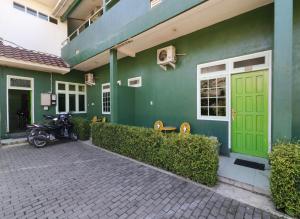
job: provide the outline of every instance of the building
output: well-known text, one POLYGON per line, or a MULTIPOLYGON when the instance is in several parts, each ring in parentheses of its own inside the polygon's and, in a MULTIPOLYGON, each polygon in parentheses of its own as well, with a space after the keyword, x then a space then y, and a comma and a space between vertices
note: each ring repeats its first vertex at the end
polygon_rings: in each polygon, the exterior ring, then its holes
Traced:
MULTIPOLYGON (((61 0, 51 6, 52 10, 40 12, 51 14, 58 24, 62 23, 62 33, 67 30, 68 34, 62 40, 61 57, 71 70, 66 75, 47 70, 25 69, 21 66, 7 66, 0 63, 1 91, 4 95, 1 101, 1 132, 3 137, 8 133, 13 131, 9 126, 12 119, 9 97, 11 88, 5 84, 13 76, 22 76, 32 80, 30 118, 31 122, 40 120, 43 114, 73 111, 88 118, 98 115, 108 116, 113 123, 152 127, 155 120, 162 120, 165 124, 179 127, 182 122, 189 122, 193 133, 216 136, 222 144, 220 153, 228 155, 230 151, 260 157, 267 157, 275 140, 284 138, 291 139, 300 137, 300 96, 296 94, 300 93, 300 2, 291 0, 228 0, 224 1, 220 0, 155 0, 65 1, 61 0), (41 106, 41 93, 56 93, 56 104, 48 107, 41 106), (93 76, 86 86, 84 75, 88 73, 93 76)), ((53 51, 34 45, 26 44, 27 48, 60 55, 55 46, 50 46, 53 51)), ((57 33, 51 30, 51 37, 41 37, 41 41, 54 42, 52 38, 57 33)), ((10 10, 15 10, 13 1, 5 0, 10 10)), ((14 41, 19 44, 24 43, 17 37, 14 41)), ((14 1, 24 6, 26 1, 14 1)), ((14 23, 19 26, 22 21, 14 23)), ((8 41, 10 35, 4 37, 8 41)))

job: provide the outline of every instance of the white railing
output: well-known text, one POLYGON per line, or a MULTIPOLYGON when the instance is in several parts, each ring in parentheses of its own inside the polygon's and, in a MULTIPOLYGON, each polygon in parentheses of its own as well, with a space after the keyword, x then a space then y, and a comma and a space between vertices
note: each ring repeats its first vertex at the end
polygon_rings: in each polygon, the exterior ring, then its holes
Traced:
POLYGON ((62 42, 62 47, 66 45, 72 40, 78 36, 81 32, 87 28, 93 23, 100 17, 102 16, 103 12, 103 7, 98 10, 90 17, 84 22, 73 32, 62 42))

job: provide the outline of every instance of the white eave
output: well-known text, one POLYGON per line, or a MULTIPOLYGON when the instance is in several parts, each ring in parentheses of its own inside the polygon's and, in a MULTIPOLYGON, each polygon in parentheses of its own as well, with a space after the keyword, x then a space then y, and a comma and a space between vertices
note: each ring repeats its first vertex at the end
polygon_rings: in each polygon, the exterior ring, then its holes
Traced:
POLYGON ((53 66, 42 64, 25 61, 13 59, 12 58, 0 57, 0 66, 6 66, 11 67, 24 69, 37 71, 53 73, 65 74, 69 72, 70 72, 70 68, 61 67, 53 66))

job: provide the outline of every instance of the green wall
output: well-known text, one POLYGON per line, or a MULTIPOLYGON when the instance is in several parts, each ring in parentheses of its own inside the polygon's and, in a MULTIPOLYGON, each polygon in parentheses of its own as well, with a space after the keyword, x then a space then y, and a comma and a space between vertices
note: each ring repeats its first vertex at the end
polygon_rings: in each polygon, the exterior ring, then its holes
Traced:
MULTIPOLYGON (((43 108, 40 104, 41 99, 40 94, 51 91, 51 74, 49 73, 40 72, 28 70, 14 68, 4 67, 0 66, 0 92, 1 90, 0 107, 0 137, 5 137, 7 120, 6 115, 7 111, 6 106, 7 97, 6 92, 6 76, 9 75, 28 77, 34 78, 34 97, 35 105, 34 103, 35 117, 35 122, 43 120, 43 114, 49 114, 53 115, 56 113, 55 106, 50 107, 48 111, 43 110, 43 108)), ((67 81, 71 82, 84 83, 84 76, 81 72, 77 71, 73 71, 65 75, 55 74, 53 72, 53 92, 55 92, 55 81, 67 81)))
POLYGON ((293 64, 294 68, 293 81, 293 124, 292 129, 293 133, 293 137, 296 138, 300 139, 300 2, 298 1, 294 1, 294 43, 293 64))
MULTIPOLYGON (((141 126, 152 127, 154 122, 159 119, 163 121, 166 125, 173 125, 179 127, 182 122, 186 121, 190 123, 193 133, 198 133, 217 136, 223 144, 222 152, 227 154, 228 136, 228 123, 220 121, 211 121, 197 120, 197 102, 196 65, 203 63, 228 58, 271 49, 273 45, 273 6, 270 5, 251 12, 215 25, 148 50, 138 53, 135 58, 125 58, 118 61, 118 74, 123 86, 127 84, 127 79, 133 77, 142 76, 142 80, 143 86, 135 91, 134 124, 141 126), (186 53, 186 56, 180 56, 177 65, 176 70, 163 71, 156 63, 156 49, 173 44, 179 53, 186 53), (150 101, 153 101, 153 105, 150 105, 150 101)), ((90 116, 94 115, 101 114, 101 84, 109 82, 109 68, 107 64, 106 66, 91 71, 96 75, 96 86, 88 89, 89 100, 95 103, 94 107, 89 109, 90 116)))

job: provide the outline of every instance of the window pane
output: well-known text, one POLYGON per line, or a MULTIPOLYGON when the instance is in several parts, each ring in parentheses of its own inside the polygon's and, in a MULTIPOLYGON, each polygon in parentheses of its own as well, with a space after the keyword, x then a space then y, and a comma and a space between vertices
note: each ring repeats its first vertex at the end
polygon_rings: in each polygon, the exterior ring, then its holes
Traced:
POLYGON ((217 99, 215 98, 209 98, 209 106, 215 106, 217 105, 216 101, 217 103, 217 99))
POLYGON ((208 98, 202 98, 201 101, 201 106, 208 106, 208 98))
POLYGON ((22 5, 15 2, 14 1, 13 6, 14 8, 24 12, 25 10, 25 6, 22 5))
POLYGON ((209 110, 209 115, 212 116, 216 116, 217 114, 216 110, 217 112, 216 107, 210 107, 209 110))
POLYGON ((76 86, 74 85, 69 85, 69 91, 76 91, 76 86))
POLYGON ((56 24, 58 23, 57 19, 50 17, 49 18, 49 22, 56 24))
POLYGON ((79 85, 79 91, 81 92, 85 92, 85 86, 83 86, 79 85))
POLYGON ((202 89, 201 92, 201 97, 208 97, 208 89, 202 89))
POLYGON ((79 95, 79 111, 81 112, 85 111, 85 95, 79 95))
POLYGON ((38 13, 38 17, 44 20, 48 21, 48 16, 40 12, 38 13))
POLYGON ((21 79, 15 78, 11 78, 10 81, 10 86, 15 87, 30 88, 31 88, 31 80, 21 79))
POLYGON ((225 87, 226 85, 226 78, 218 78, 217 81, 217 87, 225 87))
POLYGON ((209 89, 209 97, 216 97, 216 90, 214 87, 213 89, 209 89))
POLYGON ((65 90, 65 86, 66 88, 65 84, 59 83, 58 86, 58 90, 65 90))
POLYGON ((217 96, 220 97, 225 97, 226 95, 226 89, 224 88, 218 88, 217 91, 217 96))
POLYGON ((34 16, 37 16, 37 11, 27 7, 27 13, 34 16))
POLYGON ((66 101, 65 94, 58 94, 58 112, 66 112, 66 101))
POLYGON ((265 57, 258 57, 260 58, 255 58, 246 60, 238 61, 239 62, 234 62, 234 68, 238 68, 251 66, 256 65, 265 64, 265 57))
POLYGON ((206 107, 201 107, 201 115, 207 116, 208 114, 208 108, 206 107))
POLYGON ((215 88, 216 86, 216 79, 210 79, 209 82, 209 88, 215 88))
POLYGON ((218 106, 226 106, 226 99, 224 98, 218 98, 217 103, 218 106))
POLYGON ((208 81, 207 80, 203 80, 202 82, 201 80, 201 88, 203 89, 204 88, 208 88, 208 81))
POLYGON ((226 116, 226 108, 224 107, 218 107, 218 116, 226 116))
POLYGON ((75 112, 76 110, 76 95, 74 94, 69 94, 69 111, 71 112, 75 112))
POLYGON ((215 72, 224 71, 226 69, 226 65, 224 64, 220 64, 222 65, 218 65, 206 67, 201 69, 201 73, 203 74, 215 72))

